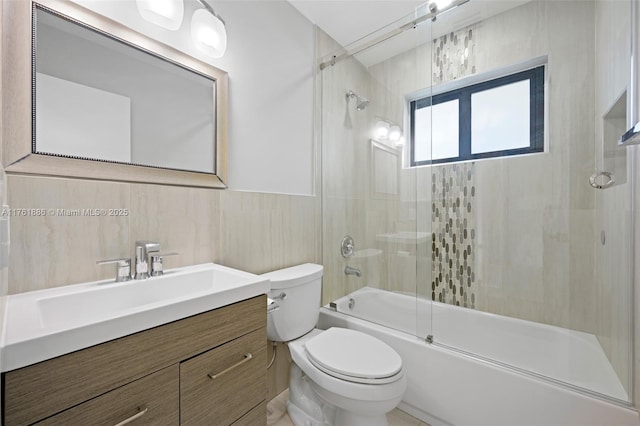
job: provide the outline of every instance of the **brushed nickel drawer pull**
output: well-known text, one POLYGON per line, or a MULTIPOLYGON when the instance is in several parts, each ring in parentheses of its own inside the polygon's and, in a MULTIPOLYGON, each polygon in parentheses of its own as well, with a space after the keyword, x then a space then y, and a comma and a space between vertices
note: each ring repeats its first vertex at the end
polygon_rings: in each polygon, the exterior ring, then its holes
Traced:
POLYGON ((138 407, 139 412, 136 414, 126 419, 121 422, 116 424, 115 426, 123 426, 132 422, 136 420, 141 417, 148 412, 149 408, 145 406, 141 406, 143 407, 138 407))
POLYGON ((216 374, 210 373, 208 373, 208 377, 212 379, 216 379, 234 369, 251 360, 253 357, 251 353, 248 353, 244 355, 244 359, 220 372, 216 374))

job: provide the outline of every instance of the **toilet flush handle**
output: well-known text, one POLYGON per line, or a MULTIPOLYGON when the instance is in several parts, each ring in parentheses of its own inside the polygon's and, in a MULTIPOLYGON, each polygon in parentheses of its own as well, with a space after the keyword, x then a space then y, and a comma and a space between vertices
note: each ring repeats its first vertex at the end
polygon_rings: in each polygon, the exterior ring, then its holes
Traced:
POLYGON ((273 300, 281 300, 283 301, 287 299, 287 294, 285 292, 281 292, 278 296, 272 297, 273 300))

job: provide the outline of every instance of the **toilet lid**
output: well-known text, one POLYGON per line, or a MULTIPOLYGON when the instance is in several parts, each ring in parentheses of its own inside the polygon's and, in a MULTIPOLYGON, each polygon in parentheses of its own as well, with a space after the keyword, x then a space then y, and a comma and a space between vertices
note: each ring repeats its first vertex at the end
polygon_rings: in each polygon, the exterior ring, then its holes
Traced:
POLYGON ((388 345, 376 338, 358 331, 342 328, 330 328, 309 340, 304 346, 309 360, 318 368, 330 375, 346 380, 359 383, 389 383, 398 379, 397 375, 402 369, 402 361, 399 355, 388 345))

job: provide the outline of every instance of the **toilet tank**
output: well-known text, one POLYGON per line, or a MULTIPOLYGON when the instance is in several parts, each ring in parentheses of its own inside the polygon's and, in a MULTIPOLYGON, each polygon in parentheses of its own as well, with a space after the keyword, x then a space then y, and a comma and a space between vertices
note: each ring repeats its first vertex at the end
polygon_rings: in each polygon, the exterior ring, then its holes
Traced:
POLYGON ((284 342, 294 340, 312 330, 315 326, 318 319, 321 300, 321 288, 323 269, 322 265, 308 263, 263 274, 262 277, 267 278, 271 281, 271 285, 268 297, 274 299, 279 306, 278 310, 272 312, 268 315, 267 330, 267 339, 278 342, 284 342))

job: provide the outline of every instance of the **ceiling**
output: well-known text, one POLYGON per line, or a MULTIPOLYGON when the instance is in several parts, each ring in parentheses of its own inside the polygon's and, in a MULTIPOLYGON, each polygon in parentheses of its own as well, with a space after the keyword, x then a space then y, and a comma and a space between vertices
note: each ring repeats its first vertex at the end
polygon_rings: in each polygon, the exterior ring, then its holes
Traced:
MULTIPOLYGON (((376 32, 383 34, 389 30, 414 19, 418 7, 422 11, 426 10, 425 1, 407 0, 289 0, 289 2, 307 18, 344 47, 355 44, 360 40, 376 32)), ((422 31, 418 37, 415 32, 408 31, 363 52, 357 55, 357 59, 366 66, 370 66, 390 58, 423 43, 523 4, 531 0, 469 0, 468 2, 439 16, 436 22, 432 24, 428 31, 422 31)))
POLYGON ((416 8, 425 2, 422 0, 289 0, 291 4, 313 23, 317 25, 341 45, 346 46, 360 39, 393 22, 413 13, 416 8))

